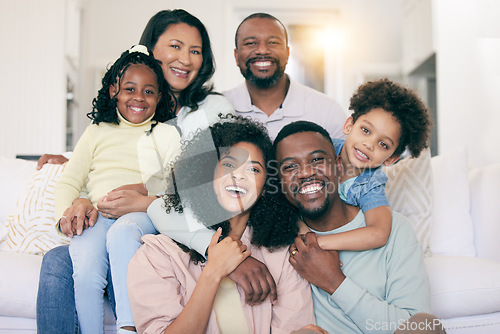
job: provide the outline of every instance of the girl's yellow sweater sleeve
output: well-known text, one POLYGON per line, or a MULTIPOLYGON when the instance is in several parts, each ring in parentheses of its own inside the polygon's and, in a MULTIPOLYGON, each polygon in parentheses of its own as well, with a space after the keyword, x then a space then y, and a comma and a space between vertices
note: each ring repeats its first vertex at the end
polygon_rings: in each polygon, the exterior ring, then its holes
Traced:
POLYGON ((85 131, 79 140, 74 150, 72 155, 60 177, 57 183, 55 193, 55 202, 56 222, 62 217, 65 210, 70 207, 75 199, 79 197, 81 191, 84 187, 86 183, 90 169, 93 155, 92 144, 92 133, 96 126, 90 125, 85 131))

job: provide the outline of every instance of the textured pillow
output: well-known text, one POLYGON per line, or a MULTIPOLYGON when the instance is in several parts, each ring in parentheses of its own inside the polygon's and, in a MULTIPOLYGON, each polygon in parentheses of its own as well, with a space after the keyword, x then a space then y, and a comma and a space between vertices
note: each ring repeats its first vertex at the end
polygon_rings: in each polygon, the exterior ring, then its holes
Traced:
POLYGON ((16 201, 22 193, 35 170, 36 166, 36 161, 31 161, 4 157, 0 157, 0 223, 4 223, 9 213, 11 213, 13 208, 15 207, 16 201))
POLYGON ((34 173, 24 192, 19 198, 14 210, 7 218, 6 222, 7 234, 0 242, 0 251, 6 251, 27 253, 40 255, 44 254, 49 250, 59 245, 68 243, 69 239, 58 234, 55 228, 55 195, 54 197, 56 183, 65 165, 59 165, 45 164, 42 169, 34 173))
POLYGON ((430 248, 433 254, 460 256, 475 256, 474 237, 472 218, 470 211, 470 190, 468 180, 467 153, 464 147, 458 147, 432 158, 431 161, 433 176, 434 191, 433 206, 433 225, 431 233, 431 237, 430 248))
POLYGON ((425 255, 432 255, 429 249, 432 220, 431 208, 432 210, 432 198, 433 190, 430 151, 425 149, 418 158, 406 158, 391 166, 383 167, 384 171, 388 177, 388 181, 386 185, 386 195, 393 210, 402 214, 408 218, 411 222, 416 235, 421 245, 425 255))

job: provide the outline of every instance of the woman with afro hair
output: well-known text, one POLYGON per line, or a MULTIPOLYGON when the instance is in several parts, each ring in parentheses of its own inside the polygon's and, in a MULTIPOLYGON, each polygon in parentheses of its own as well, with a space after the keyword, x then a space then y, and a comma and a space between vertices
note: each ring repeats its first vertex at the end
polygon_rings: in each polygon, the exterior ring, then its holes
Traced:
MULTIPOLYGON (((207 253, 207 260, 200 254, 174 242, 166 234, 143 236, 143 244, 129 264, 128 287, 132 310, 138 332, 223 333, 287 333, 315 322, 309 285, 298 275, 288 262, 288 248, 298 233, 296 210, 291 206, 281 192, 274 191, 277 180, 266 171, 272 152, 272 144, 265 128, 249 119, 235 116, 226 116, 207 130, 198 131, 192 139, 184 144, 180 155, 173 164, 175 183, 171 194, 155 201, 147 210, 153 221, 164 218, 166 213, 190 211, 192 216, 205 226, 216 231, 211 238, 207 253), (244 292, 226 276, 250 254, 267 265, 276 283, 280 298, 272 303, 269 297, 261 304, 249 305, 244 302, 244 292), (206 150, 210 147, 215 146, 215 150, 206 150), (213 145, 207 145, 207 141, 212 141, 213 145)), ((196 222, 187 222, 190 227, 196 228, 196 222)))

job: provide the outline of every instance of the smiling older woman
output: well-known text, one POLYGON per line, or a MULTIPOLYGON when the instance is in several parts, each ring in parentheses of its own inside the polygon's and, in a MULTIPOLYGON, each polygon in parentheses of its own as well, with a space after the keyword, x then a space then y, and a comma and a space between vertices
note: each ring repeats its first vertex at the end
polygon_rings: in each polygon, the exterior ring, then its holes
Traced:
MULTIPOLYGON (((226 98, 215 92, 208 82, 214 73, 215 65, 207 30, 199 20, 188 12, 180 10, 162 10, 151 18, 145 29, 140 42, 153 52, 154 57, 160 62, 167 82, 172 88, 176 104, 173 111, 177 116, 174 120, 181 131, 183 139, 200 128, 205 128, 217 121, 219 113, 234 113, 234 108, 226 98)), ((37 325, 38 333, 68 333, 78 331, 78 321, 75 316, 72 268, 67 246, 62 246, 50 251, 45 255, 40 273, 39 292, 37 302, 37 325)), ((108 248, 122 249, 131 258, 141 244, 140 239, 143 235, 157 232, 152 224, 138 226, 137 220, 149 220, 145 210, 156 197, 147 195, 143 184, 120 187, 110 192, 98 202, 97 207, 103 216, 110 218, 120 218, 121 224, 114 224, 108 232, 108 248)), ((77 218, 64 221, 60 228, 61 232, 71 235, 78 230, 87 228, 96 220, 98 212, 86 198, 75 199, 72 212, 67 212, 64 216, 77 218)), ((113 286, 116 298, 124 299, 128 306, 128 297, 126 289, 127 266, 112 266, 113 286)), ((39 169, 45 162, 62 163, 68 160, 61 156, 45 155, 39 160, 39 169)), ((133 324, 127 323, 124 329, 134 330, 133 324)), ((111 277, 106 280, 110 283, 111 277)))

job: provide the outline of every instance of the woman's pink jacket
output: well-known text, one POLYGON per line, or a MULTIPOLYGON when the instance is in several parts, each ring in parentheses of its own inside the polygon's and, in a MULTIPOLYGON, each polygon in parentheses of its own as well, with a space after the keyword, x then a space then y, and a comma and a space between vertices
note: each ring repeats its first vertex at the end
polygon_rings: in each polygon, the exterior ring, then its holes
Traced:
MULTIPOLYGON (((195 265, 190 259, 189 255, 183 251, 168 237, 161 235, 147 235, 142 238, 144 243, 129 264, 128 279, 128 292, 134 320, 138 333, 164 333, 165 329, 173 322, 183 309, 194 290, 198 279, 203 268, 202 264, 195 265)), ((245 303, 243 290, 237 285, 244 314, 251 333, 289 333, 308 324, 315 324, 310 286, 293 268, 288 261, 288 252, 286 247, 271 252, 265 248, 258 248, 250 244, 251 229, 247 228, 242 236, 241 240, 251 251, 253 257, 266 264, 277 285, 278 299, 273 305, 268 298, 261 304, 251 306, 245 303)), ((212 310, 207 327, 206 333, 219 333, 215 314, 212 310)))

